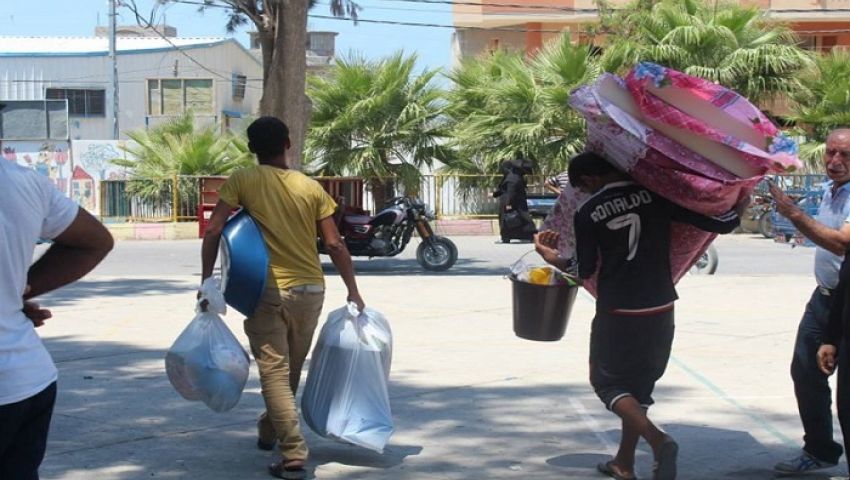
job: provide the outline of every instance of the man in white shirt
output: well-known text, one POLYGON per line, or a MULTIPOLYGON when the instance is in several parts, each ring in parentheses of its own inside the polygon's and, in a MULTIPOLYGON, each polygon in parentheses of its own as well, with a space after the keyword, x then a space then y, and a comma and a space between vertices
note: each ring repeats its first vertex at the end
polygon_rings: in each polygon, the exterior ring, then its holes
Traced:
MULTIPOLYGON (((842 454, 842 446, 833 438, 831 396, 828 375, 821 371, 817 364, 817 352, 824 339, 834 290, 837 285, 841 262, 850 244, 850 128, 840 128, 832 131, 827 139, 824 154, 824 166, 829 179, 817 215, 810 218, 797 204, 774 185, 769 186, 778 212, 790 220, 798 230, 816 245, 814 272, 817 285, 808 303, 798 328, 791 368, 791 372, 798 409, 804 430, 802 451, 791 459, 776 464, 775 471, 781 474, 799 474, 836 466, 842 454)), ((839 417, 850 418, 849 406, 839 406, 839 417)))
POLYGON ((101 223, 62 194, 46 177, 8 161, 0 160, 0 479, 20 480, 38 479, 38 468, 44 455, 51 416, 56 395, 57 369, 35 330, 50 316, 49 311, 41 309, 29 299, 77 280, 93 269, 113 247, 113 238, 101 223), (35 245, 39 238, 54 240, 53 244, 41 258, 31 266, 35 245))

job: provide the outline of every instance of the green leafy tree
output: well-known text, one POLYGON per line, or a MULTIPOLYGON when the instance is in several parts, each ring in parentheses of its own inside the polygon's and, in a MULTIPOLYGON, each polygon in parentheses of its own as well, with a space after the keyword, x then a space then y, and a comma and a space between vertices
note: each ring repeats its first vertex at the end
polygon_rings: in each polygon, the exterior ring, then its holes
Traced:
POLYGON ((769 101, 798 91, 802 88, 796 75, 811 65, 811 56, 799 47, 796 37, 786 26, 764 20, 765 13, 756 6, 743 6, 739 3, 719 2, 708 3, 701 0, 661 0, 650 6, 649 2, 602 16, 602 31, 608 32, 607 43, 602 59, 603 68, 607 71, 622 73, 641 61, 652 61, 732 88, 754 102, 764 106, 769 101))
POLYGON ((435 160, 445 162, 451 159, 451 151, 446 146, 448 136, 443 119, 445 106, 444 93, 433 81, 439 70, 426 70, 420 73, 415 72, 416 56, 399 52, 374 62, 355 55, 339 59, 327 75, 311 77, 308 83, 308 93, 314 104, 310 127, 307 134, 305 157, 308 163, 307 170, 314 174, 325 175, 351 175, 364 177, 369 183, 376 205, 382 205, 387 195, 387 180, 393 176, 402 181, 407 192, 416 191, 421 179, 421 167, 433 165, 435 160))
POLYGON ((445 171, 457 173, 480 174, 498 174, 501 161, 521 154, 536 161, 538 169, 542 174, 552 174, 563 170, 569 158, 584 148, 585 124, 582 118, 567 105, 571 90, 580 85, 593 81, 601 71, 594 57, 594 47, 572 43, 568 34, 546 44, 534 59, 527 59, 523 53, 500 51, 465 61, 448 76, 455 85, 449 94, 450 107, 448 111, 454 136, 453 146, 457 149, 458 157, 445 171))
MULTIPOLYGON (((253 156, 248 150, 244 139, 233 134, 221 134, 218 126, 196 127, 193 116, 190 112, 149 130, 138 130, 126 133, 131 140, 124 149, 133 159, 113 159, 112 163, 129 169, 132 180, 128 186, 128 193, 143 198, 169 200, 171 186, 176 176, 207 176, 226 175, 238 168, 252 164, 253 156)), ((192 179, 183 179, 179 186, 184 201, 196 194, 192 179)))
POLYGON ((793 113, 791 117, 808 140, 801 145, 800 156, 813 171, 821 171, 826 138, 831 130, 850 125, 850 52, 834 50, 830 53, 818 56, 814 67, 801 76, 801 81, 804 87, 794 97, 793 113))
MULTIPOLYGON (((250 24, 258 33, 263 65, 263 92, 259 107, 261 115, 275 116, 285 121, 289 127, 293 146, 290 159, 295 169, 301 167, 303 141, 310 110, 309 101, 305 95, 307 27, 308 11, 318 3, 314 0, 194 0, 189 3, 198 4, 201 12, 207 9, 223 9, 229 14, 225 27, 231 33, 241 26, 250 24)), ((355 20, 361 7, 351 0, 329 0, 326 4, 334 17, 347 17, 355 20)), ((173 3, 187 3, 185 0, 156 0, 148 20, 141 16, 134 0, 125 0, 125 5, 134 13, 141 24, 146 26, 156 24, 157 7, 173 3)))

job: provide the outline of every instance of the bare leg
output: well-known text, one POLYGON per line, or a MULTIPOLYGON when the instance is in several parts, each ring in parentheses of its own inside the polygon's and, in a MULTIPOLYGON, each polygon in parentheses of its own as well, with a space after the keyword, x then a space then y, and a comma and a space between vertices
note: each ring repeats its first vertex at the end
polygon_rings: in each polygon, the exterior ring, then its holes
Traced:
MULTIPOLYGON (((623 424, 623 440, 626 441, 626 432, 643 437, 650 445, 657 458, 662 445, 669 437, 652 423, 648 417, 645 409, 630 395, 619 400, 614 404, 613 409, 614 413, 621 417, 623 424)), ((632 457, 634 454, 634 447, 632 447, 632 457)))
POLYGON ((623 419, 622 426, 622 434, 618 451, 612 462, 612 467, 621 475, 625 477, 630 477, 634 476, 635 452, 640 436, 639 432, 632 427, 623 419))

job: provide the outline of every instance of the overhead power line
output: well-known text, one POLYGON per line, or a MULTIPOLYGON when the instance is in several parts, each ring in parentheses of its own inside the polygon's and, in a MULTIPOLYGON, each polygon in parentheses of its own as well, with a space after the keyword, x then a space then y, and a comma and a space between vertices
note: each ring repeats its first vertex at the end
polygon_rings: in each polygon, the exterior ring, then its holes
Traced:
MULTIPOLYGON (((565 29, 545 29, 501 27, 488 27, 466 26, 461 27, 453 25, 412 22, 385 20, 374 20, 358 18, 357 23, 363 23, 380 24, 402 26, 408 26, 455 29, 493 31, 516 32, 530 32, 553 33, 563 33, 565 29)), ((319 19, 349 21, 354 21, 351 18, 309 14, 308 17, 319 19)))
MULTIPOLYGON (((491 31, 524 32, 557 33, 563 33, 570 28, 568 26, 563 29, 551 29, 495 27, 459 26, 451 25, 413 22, 407 22, 384 20, 373 20, 358 18, 357 22, 407 26, 439 28, 448 28, 462 30, 480 30, 491 31)), ((846 29, 828 29, 806 30, 792 30, 793 33, 802 34, 831 33, 850 33, 850 28, 846 29)), ((309 15, 310 18, 344 21, 352 21, 351 18, 320 15, 309 15)), ((599 33, 598 31, 584 30, 570 30, 574 33, 599 33)))
MULTIPOLYGON (((513 32, 525 33, 529 32, 550 33, 563 33, 565 29, 548 29, 538 28, 461 26, 423 22, 414 22, 391 20, 382 20, 333 16, 329 15, 308 14, 309 18, 317 19, 400 26, 405 26, 488 31, 513 32)), ((566 11, 577 13, 598 13, 600 9, 592 8, 584 8, 562 7, 533 4, 525 4, 476 2, 461 0, 384 0, 382 1, 422 4, 437 4, 499 7, 519 9, 533 9, 566 11)), ((766 9, 768 13, 850 12, 850 8, 828 9, 766 9)), ((222 4, 209 4, 195 0, 172 0, 173 3, 192 5, 204 7, 233 10, 233 7, 222 4)), ((850 29, 825 29, 817 30, 794 31, 800 34, 831 33, 850 33, 850 29)), ((585 30, 572 30, 576 33, 598 33, 597 31, 585 30)), ((363 9, 368 10, 369 6, 363 9)), ((617 9, 621 11, 625 9, 617 9)))
MULTIPOLYGON (((438 4, 455 5, 496 7, 525 10, 530 9, 553 10, 580 13, 599 13, 599 8, 585 8, 563 7, 551 5, 533 4, 500 3, 488 2, 479 2, 463 0, 382 0, 406 3, 427 4, 438 4)), ((799 8, 785 8, 779 9, 765 8, 764 11, 768 13, 804 13, 821 12, 825 13, 834 12, 850 12, 850 8, 805 9, 799 8)), ((615 8, 613 7, 609 10, 620 11, 626 11, 631 10, 626 8, 615 8)))
MULTIPOLYGON (((383 0, 381 1, 421 4, 434 4, 472 6, 479 7, 483 6, 522 10, 535 10, 560 11, 576 13, 598 13, 600 9, 596 8, 586 8, 564 7, 552 5, 488 2, 484 1, 480 2, 465 0, 383 0)), ((776 9, 768 8, 763 10, 768 13, 828 13, 832 12, 841 13, 850 12, 850 8, 807 9, 803 8, 786 8, 776 9)), ((195 0, 170 0, 175 3, 194 5, 205 7, 218 8, 233 10, 232 6, 214 3, 210 4, 195 0)), ((626 11, 630 9, 613 7, 609 10, 626 11)), ((366 6, 364 10, 374 7, 366 6)))
MULTIPOLYGON (((211 69, 204 65, 189 54, 173 42, 157 28, 141 15, 139 11, 130 3, 122 3, 122 7, 123 5, 133 12, 137 19, 144 23, 146 27, 152 30, 169 44, 178 52, 202 69, 217 77, 227 81, 232 81, 232 78, 227 77, 211 69)), ((262 88, 246 85, 247 88, 262 90, 262 88)))

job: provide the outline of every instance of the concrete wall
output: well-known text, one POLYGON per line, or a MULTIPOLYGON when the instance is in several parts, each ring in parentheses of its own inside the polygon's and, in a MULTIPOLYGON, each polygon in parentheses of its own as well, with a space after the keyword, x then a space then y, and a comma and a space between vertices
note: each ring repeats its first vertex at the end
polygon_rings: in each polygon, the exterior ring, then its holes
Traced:
MULTIPOLYGON (((213 78, 215 92, 213 116, 220 120, 222 110, 233 110, 249 116, 257 111, 261 94, 262 67, 254 58, 233 41, 206 47, 182 47, 185 52, 216 74, 208 72, 175 50, 154 51, 147 53, 123 53, 118 55, 119 87, 119 126, 122 133, 121 138, 127 138, 124 132, 145 127, 147 115, 146 103, 147 99, 146 80, 157 78, 213 78), (245 75, 249 78, 244 100, 233 100, 231 89, 231 77, 233 73, 245 75)), ((4 57, 0 63, 0 99, 44 99, 46 88, 97 88, 106 90, 106 116, 93 118, 71 117, 70 134, 72 139, 112 139, 111 63, 109 57, 104 55, 85 55, 81 56, 50 56, 4 57)))
MULTIPOLYGON (((594 12, 567 12, 558 9, 516 8, 515 5, 522 2, 507 0, 490 0, 481 5, 454 5, 453 10, 455 24, 459 28, 455 32, 452 43, 454 65, 465 58, 489 51, 494 40, 498 39, 500 47, 532 53, 540 42, 533 33, 528 35, 523 31, 513 32, 493 30, 462 30, 464 26, 492 28, 511 28, 519 30, 563 30, 569 28, 580 31, 586 23, 594 23, 598 20, 594 12)), ((788 22, 795 31, 840 30, 850 30, 850 13, 828 9, 850 9, 850 0, 740 0, 742 4, 773 10, 794 9, 806 9, 812 12, 773 12, 770 18, 780 22, 788 22)), ((596 0, 544 0, 533 4, 562 8, 597 9, 596 0)), ((835 48, 850 48, 850 32, 834 33, 813 33, 817 35, 836 37, 835 48)), ((631 0, 610 0, 609 6, 620 7, 628 4, 631 0)), ((557 35, 552 33, 542 33, 542 41, 557 35)))
POLYGON ((470 30, 456 30, 453 40, 453 48, 454 54, 453 65, 457 65, 460 59, 474 57, 484 52, 488 52, 497 39, 499 48, 510 50, 525 51, 525 32, 470 30))
MULTIPOLYGON (((498 43, 499 48, 510 51, 529 52, 529 40, 527 32, 472 30, 461 30, 455 30, 452 41, 453 66, 457 66, 462 58, 474 57, 489 51, 494 44, 498 43)), ((532 27, 541 30, 539 44, 543 45, 552 40, 558 38, 561 34, 548 32, 552 30, 558 30, 565 27, 561 25, 548 23, 536 24, 532 27)), ((577 36, 574 40, 578 40, 577 36)))

